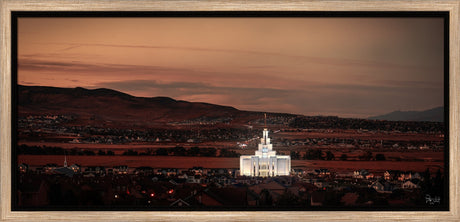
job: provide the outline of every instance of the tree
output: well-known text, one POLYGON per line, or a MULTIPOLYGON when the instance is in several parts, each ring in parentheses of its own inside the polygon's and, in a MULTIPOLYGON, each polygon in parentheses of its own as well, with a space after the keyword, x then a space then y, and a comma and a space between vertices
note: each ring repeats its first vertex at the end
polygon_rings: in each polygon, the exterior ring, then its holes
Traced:
POLYGON ((386 160, 385 155, 383 154, 376 154, 375 159, 378 161, 382 161, 386 160))
POLYGON ((234 152, 236 151, 225 149, 227 148, 224 148, 220 150, 220 155, 218 156, 223 157, 237 157, 239 156, 238 153, 234 152))
POLYGON ((312 160, 313 158, 313 151, 310 149, 308 149, 305 154, 303 159, 312 160))
POLYGON ((319 149, 315 149, 314 152, 314 159, 320 160, 324 160, 323 152, 319 149))
POLYGON ((308 149, 305 154, 304 159, 313 160, 322 160, 324 159, 323 152, 319 149, 308 149))
POLYGON ((327 151, 326 154, 326 159, 328 160, 332 160, 336 157, 334 155, 331 151, 327 151))
POLYGON ((95 152, 90 150, 84 150, 83 153, 85 155, 91 156, 95 155, 95 152))
POLYGON ((163 156, 167 156, 168 154, 168 152, 166 148, 160 148, 156 150, 156 155, 163 156))
POLYGON ((125 155, 134 156, 132 155, 137 156, 138 154, 138 152, 131 149, 129 150, 128 150, 124 152, 123 151, 123 155, 125 155))
POLYGON ((373 155, 371 151, 366 151, 363 155, 359 157, 361 160, 365 160, 368 161, 372 159, 373 155))
POLYGON ((290 152, 291 159, 297 160, 295 159, 300 159, 300 155, 299 152, 293 151, 290 152))
POLYGON ((425 192, 428 193, 432 193, 433 184, 432 183, 431 174, 429 168, 427 168, 424 173, 423 185, 422 183, 425 192))
POLYGON ((220 150, 220 156, 222 157, 226 157, 228 154, 228 149, 224 148, 220 150))
POLYGON ((200 151, 199 147, 198 147, 194 146, 196 147, 191 147, 189 151, 190 155, 193 156, 199 156, 200 152, 200 151))
POLYGON ((277 202, 279 206, 293 206, 298 205, 298 197, 291 192, 287 190, 279 197, 279 198, 277 202))
POLYGON ((442 196, 443 192, 443 177, 440 169, 439 168, 434 179, 434 189, 437 195, 438 195, 442 196))
POLYGON ((177 156, 184 156, 186 153, 186 151, 184 147, 181 146, 177 146, 173 148, 174 155, 177 156))
POLYGON ((264 189, 263 189, 260 194, 260 200, 259 204, 262 206, 272 206, 273 202, 273 199, 269 191, 270 190, 264 189))
POLYGON ((202 148, 202 156, 210 157, 212 156, 216 156, 216 152, 217 152, 216 148, 202 148))

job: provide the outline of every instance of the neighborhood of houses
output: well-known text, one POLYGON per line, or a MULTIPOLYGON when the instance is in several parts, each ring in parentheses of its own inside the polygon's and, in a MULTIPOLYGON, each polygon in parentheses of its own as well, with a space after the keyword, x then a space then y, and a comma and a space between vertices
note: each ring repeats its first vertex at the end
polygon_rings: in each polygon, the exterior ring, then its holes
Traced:
MULTIPOLYGON (((162 129, 140 130, 115 128, 86 125, 74 125, 70 124, 76 117, 69 115, 42 115, 35 116, 18 117, 18 123, 19 139, 24 138, 29 140, 35 138, 51 137, 56 142, 62 142, 74 144, 118 144, 141 143, 166 144, 186 143, 195 144, 208 141, 236 141, 249 145, 256 145, 260 130, 255 128, 251 124, 263 124, 263 118, 242 127, 211 128, 201 127, 202 123, 194 125, 197 127, 189 127, 174 129, 162 129)), ((394 134, 395 138, 391 140, 381 140, 358 138, 333 138, 329 137, 319 138, 295 138, 279 136, 272 143, 277 147, 301 147, 305 146, 321 148, 335 147, 344 148, 358 148, 362 149, 379 148, 398 150, 441 150, 444 146, 443 139, 434 141, 398 140, 398 135, 402 133, 425 133, 442 136, 442 128, 443 124, 439 123, 388 122, 353 119, 339 119, 331 117, 309 117, 307 122, 302 122, 303 118, 298 119, 293 117, 280 117, 274 116, 267 118, 267 124, 275 124, 274 133, 287 132, 333 133, 335 129, 347 129, 359 133, 382 133, 390 135, 394 134)), ((203 118, 198 120, 211 122, 216 119, 203 118)), ((240 144, 235 143, 235 148, 240 144)))
POLYGON ((132 168, 125 165, 109 167, 99 166, 89 166, 83 167, 77 164, 59 166, 55 164, 48 164, 42 167, 30 167, 23 163, 18 166, 17 202, 19 207, 56 206, 118 206, 147 207, 151 209, 174 208, 205 208, 234 207, 238 208, 283 207, 297 208, 332 207, 379 207, 392 206, 405 207, 425 205, 430 206, 441 203, 443 192, 443 178, 441 173, 419 172, 390 171, 380 172, 370 172, 364 169, 347 172, 332 172, 327 169, 303 169, 293 168, 289 176, 267 177, 252 177, 240 176, 238 169, 206 169, 202 167, 193 167, 188 169, 140 167, 132 168), (426 200, 426 194, 438 198, 436 202, 426 200))
MULTIPOLYGON (((14 201, 19 208, 77 206, 105 206, 109 208, 144 207, 148 209, 200 208, 240 208, 249 209, 272 208, 307 209, 321 207, 359 207, 380 209, 386 207, 432 207, 446 204, 443 167, 433 164, 425 172, 415 172, 386 170, 376 172, 364 169, 351 169, 347 172, 335 172, 330 169, 291 168, 289 175, 270 177, 258 177, 242 176, 237 168, 205 168, 198 166, 184 169, 174 168, 130 167, 126 165, 110 166, 83 166, 77 163, 68 164, 65 160, 63 165, 49 163, 43 166, 30 166, 25 163, 18 163, 14 201)), ((126 151, 122 154, 100 150, 97 155, 130 155, 236 157, 257 145, 260 131, 256 126, 266 122, 262 118, 238 127, 232 125, 232 118, 201 118, 189 121, 170 123, 179 127, 140 130, 99 126, 72 124, 76 117, 71 115, 40 115, 18 117, 18 140, 23 141, 38 141, 45 140, 57 143, 76 145, 83 144, 139 144, 160 145, 171 148, 148 149, 143 153, 126 151), (224 149, 209 147, 197 148, 205 142, 226 142, 224 149), (213 127, 217 124, 228 124, 225 128, 213 127), (184 148, 184 144, 191 147, 184 148)), ((394 151, 403 153, 436 151, 443 151, 445 146, 444 123, 364 120, 333 117, 301 117, 289 115, 268 117, 267 125, 273 124, 273 134, 277 135, 273 142, 280 154, 290 154, 293 160, 311 160, 318 159, 356 161, 363 157, 365 161, 366 155, 345 155, 354 152, 369 153, 387 151, 394 151), (316 152, 323 149, 344 151, 340 157, 316 152), (352 135, 336 137, 337 130, 352 135), (411 136, 402 140, 400 135, 411 136), (320 135, 318 136, 291 136, 298 135, 320 135), (430 139, 418 139, 427 135, 430 139)), ((66 150, 60 147, 30 146, 18 144, 17 155, 96 155, 94 151, 74 148, 66 150)), ((375 155, 376 161, 386 159, 404 164, 405 159, 391 156, 384 157, 380 153, 375 155)), ((431 161, 430 157, 412 157, 411 161, 431 161)), ((374 155, 368 155, 370 160, 374 155)))

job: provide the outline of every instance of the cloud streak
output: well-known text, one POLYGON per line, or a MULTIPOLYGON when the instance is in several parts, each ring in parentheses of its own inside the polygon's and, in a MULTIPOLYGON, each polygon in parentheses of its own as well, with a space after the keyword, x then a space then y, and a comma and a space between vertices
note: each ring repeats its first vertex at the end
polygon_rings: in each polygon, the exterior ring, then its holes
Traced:
POLYGON ((378 61, 352 59, 325 57, 302 55, 297 55, 274 52, 250 50, 240 50, 234 49, 214 48, 188 47, 169 46, 153 45, 139 45, 117 44, 108 44, 86 43, 50 43, 42 42, 37 44, 64 45, 62 46, 68 46, 60 51, 69 51, 69 50, 81 47, 108 47, 119 48, 142 49, 172 50, 194 51, 201 52, 213 52, 235 54, 244 54, 260 56, 269 56, 282 57, 290 59, 300 60, 309 63, 324 65, 345 66, 378 67, 392 68, 395 69, 433 69, 433 67, 423 66, 425 67, 418 66, 404 65, 378 61))
POLYGON ((87 71, 96 72, 131 72, 136 71, 143 70, 147 72, 160 71, 189 71, 189 70, 177 68, 156 66, 139 65, 119 64, 95 63, 91 63, 76 61, 68 62, 70 61, 53 61, 51 60, 39 59, 19 58, 18 63, 18 68, 22 70, 41 71, 45 70, 48 71, 80 71, 89 72, 87 71))

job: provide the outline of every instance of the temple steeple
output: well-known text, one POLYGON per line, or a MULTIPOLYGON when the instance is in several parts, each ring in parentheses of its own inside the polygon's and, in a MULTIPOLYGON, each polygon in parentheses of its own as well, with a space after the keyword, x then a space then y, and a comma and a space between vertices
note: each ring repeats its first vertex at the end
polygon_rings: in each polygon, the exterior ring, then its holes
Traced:
POLYGON ((66 154, 65 154, 64 167, 68 167, 67 166, 66 154))
POLYGON ((267 127, 267 123, 266 125, 267 116, 265 112, 264 114, 264 127, 266 130, 267 127))

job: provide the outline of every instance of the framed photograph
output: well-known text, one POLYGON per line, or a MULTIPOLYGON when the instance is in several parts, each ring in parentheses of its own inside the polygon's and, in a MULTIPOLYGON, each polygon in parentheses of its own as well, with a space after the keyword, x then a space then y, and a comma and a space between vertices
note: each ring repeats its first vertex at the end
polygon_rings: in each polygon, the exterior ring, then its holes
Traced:
POLYGON ((459 1, 446 1, 436 5, 432 2, 332 2, 284 1, 277 4, 254 1, 249 4, 195 1, 190 2, 140 1, 138 5, 128 1, 100 2, 46 1, 27 3, 4 0, 1 15, 2 28, 1 137, 1 218, 8 220, 63 220, 72 217, 84 220, 282 220, 295 221, 313 217, 325 220, 434 220, 458 220, 458 114, 458 53, 459 1))

